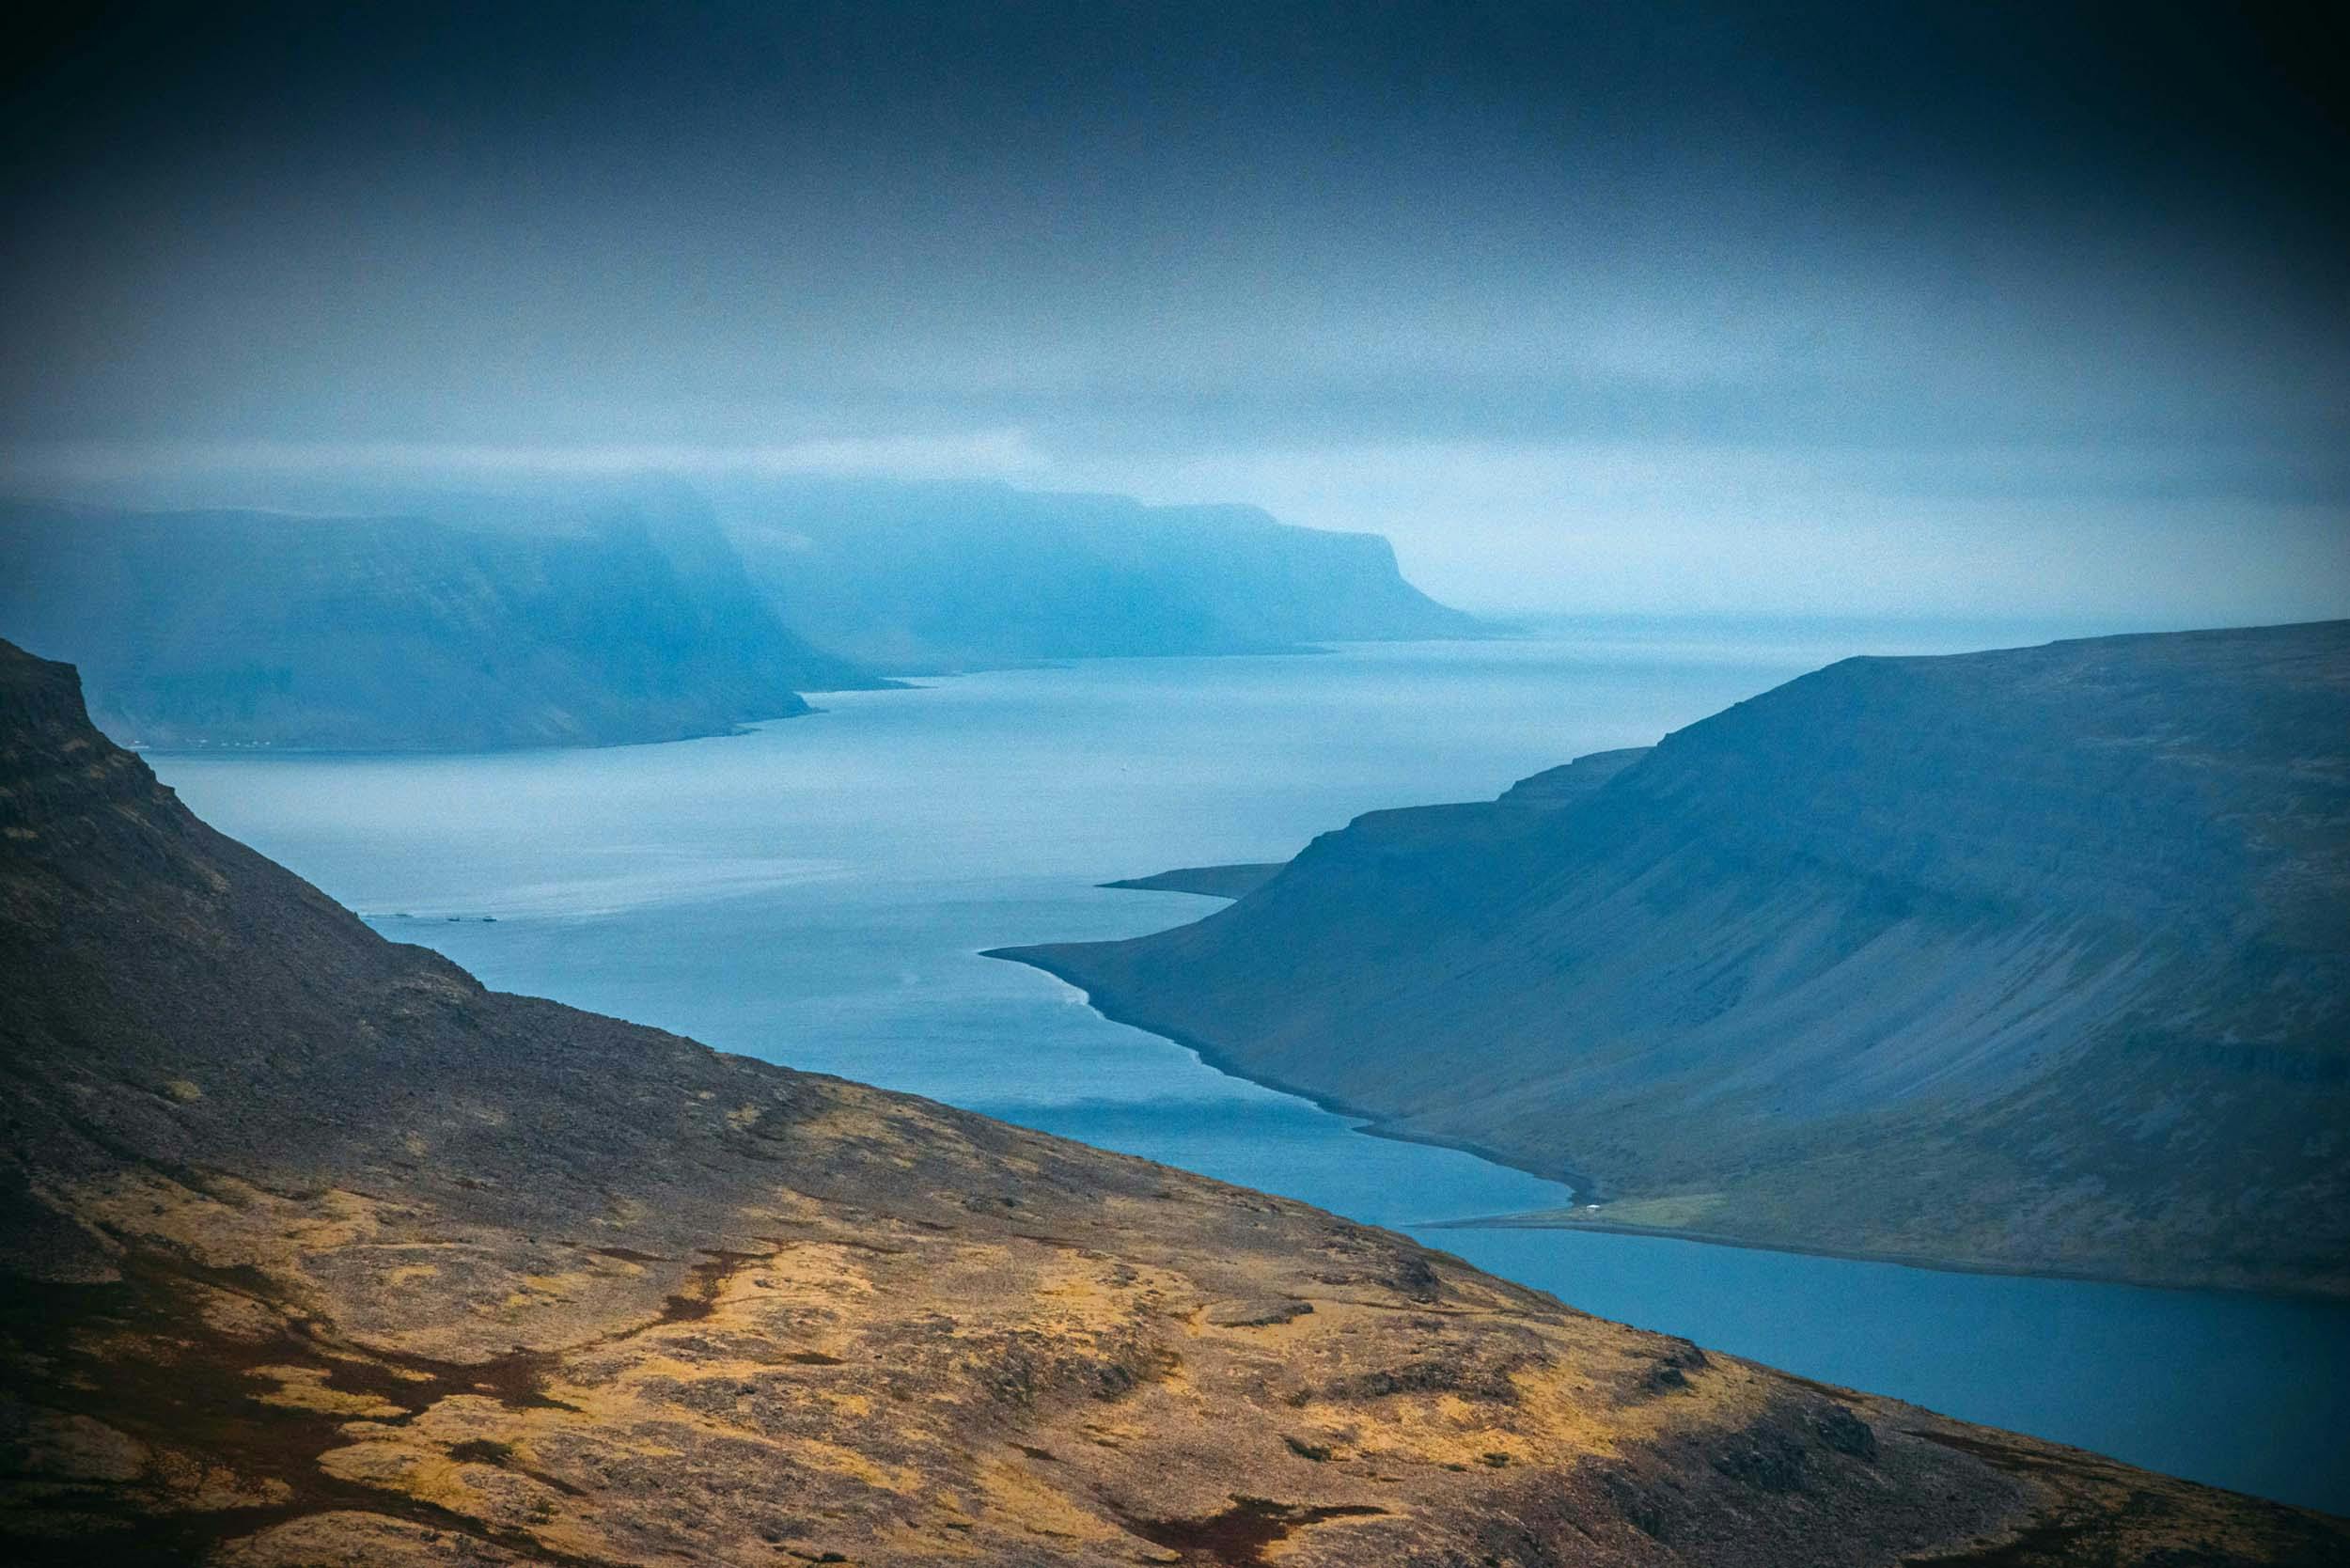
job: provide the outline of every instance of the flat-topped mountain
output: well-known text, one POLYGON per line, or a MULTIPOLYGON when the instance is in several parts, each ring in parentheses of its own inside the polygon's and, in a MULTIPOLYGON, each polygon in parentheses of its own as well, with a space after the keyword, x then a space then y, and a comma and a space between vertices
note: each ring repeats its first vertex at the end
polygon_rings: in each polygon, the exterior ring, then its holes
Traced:
POLYGON ((715 1053, 682 1038, 483 987, 432 952, 384 941, 310 886, 196 822, 145 767, 88 727, 70 669, 0 646, 0 1552, 15 1561, 420 1564, 842 1563, 1987 1564, 2339 1561, 2350 1527, 1783 1375, 1578 1313, 1394 1236, 1278 1200, 901 1096, 715 1053))
POLYGON ((383 476, 227 474, 186 480, 188 491, 239 500, 196 510, 0 501, 0 633, 83 668, 101 727, 132 745, 430 751, 654 741, 728 733, 741 723, 806 713, 802 694, 887 685, 874 671, 949 671, 1082 657, 1287 651, 1331 641, 1475 635, 1481 624, 1428 599, 1404 581, 1384 538, 1282 525, 1252 507, 1147 507, 1124 497, 1026 493, 1001 485, 791 479, 511 481, 475 489, 383 476))
POLYGON ((879 684, 871 674, 807 644, 775 618, 698 503, 670 494, 619 498, 490 524, 462 514, 303 517, 261 511, 139 512, 31 503, 0 505, 0 631, 87 670, 96 717, 118 740, 158 747, 243 746, 364 750, 456 750, 655 741, 729 732, 741 723, 806 713, 802 692, 879 684))
POLYGON ((754 573, 787 621, 820 644, 889 673, 948 670, 1079 657, 1278 651, 1326 642, 1478 635, 1480 623, 1428 598, 1404 580, 1384 537, 1289 526, 1248 506, 1148 507, 1123 496, 1026 492, 1007 486, 804 479, 711 485, 710 493, 754 573))
POLYGON ((1847 659, 1635 751, 1538 775, 1494 803, 1373 813, 1318 839, 1279 875, 1198 924, 1127 942, 1011 950, 1083 987, 1110 1015, 1196 1043, 1231 1069, 1360 1110, 1392 1133, 1475 1146, 1606 1200, 1593 1221, 1782 1247, 2142 1280, 2343 1293, 2350 1282, 2350 623, 2106 638, 1953 657, 1847 659))

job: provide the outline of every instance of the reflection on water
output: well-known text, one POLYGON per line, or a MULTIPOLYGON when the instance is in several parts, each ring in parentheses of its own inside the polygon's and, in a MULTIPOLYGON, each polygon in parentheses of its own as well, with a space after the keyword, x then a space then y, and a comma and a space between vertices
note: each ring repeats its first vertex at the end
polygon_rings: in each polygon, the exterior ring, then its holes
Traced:
MULTIPOLYGON (((202 816, 298 870, 397 938, 433 945, 490 982, 678 1030, 728 1049, 900 1088, 1398 1227, 1561 1204, 1564 1188, 1455 1152, 1361 1136, 1346 1119, 1206 1068, 1185 1048, 1100 1018, 1057 980, 976 955, 984 947, 1131 934, 1189 919, 1215 905, 1189 895, 1101 891, 1093 883, 1183 864, 1276 859, 1366 808, 1494 795, 1515 778, 1583 752, 1639 744, 1844 652, 1919 647, 1920 635, 1810 628, 1764 636, 1684 627, 1662 635, 1350 649, 1324 657, 1108 661, 821 698, 829 711, 729 739, 604 750, 434 758, 150 759, 202 816)), ((1422 1239, 1586 1308, 1787 1367, 2249 1490, 2348 1510, 2350 1311, 2277 1300, 1934 1272, 1601 1234, 1445 1230, 1422 1239)), ((2018 640, 1959 629, 1934 635, 1941 649, 2018 640)))

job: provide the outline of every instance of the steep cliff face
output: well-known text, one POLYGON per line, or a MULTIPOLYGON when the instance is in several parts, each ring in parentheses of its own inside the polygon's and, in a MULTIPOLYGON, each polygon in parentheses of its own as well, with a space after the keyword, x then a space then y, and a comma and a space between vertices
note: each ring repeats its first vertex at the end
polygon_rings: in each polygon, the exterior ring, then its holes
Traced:
POLYGON ((279 1564, 940 1563, 1892 1564, 2337 1560, 2350 1541, 2342 1525, 1810 1384, 1576 1313, 1403 1241, 1306 1208, 905 1098, 716 1054, 682 1038, 483 988, 435 954, 385 942, 297 878, 210 830, 85 721, 70 670, 0 649, 0 1553, 11 1560, 279 1564))
POLYGON ((806 713, 802 693, 887 685, 875 670, 940 671, 1079 657, 1285 651, 1328 641, 1477 635, 1478 621, 1430 601, 1403 580, 1385 539, 1285 526, 1249 507, 1147 508, 1123 497, 1027 494, 1001 486, 713 480, 699 488, 656 478, 514 485, 480 493, 384 478, 243 476, 214 481, 245 508, 164 511, 0 501, 0 633, 83 667, 101 726, 133 745, 399 750, 617 744, 725 733, 740 723, 806 713))
POLYGON ((1199 1043, 1239 1070, 1361 1107, 1400 1131, 1478 1144, 1539 1171, 1577 1174, 1613 1202, 1599 1217, 1765 1243, 2172 1282, 2350 1291, 2350 623, 2097 640, 1947 658, 1848 660, 1739 705, 1629 759, 1620 753, 1531 779, 1495 804, 1373 814, 1318 841, 1263 888, 1198 925, 1127 943, 1015 951, 1083 985, 1114 1015, 1199 1043))
POLYGON ((1473 619, 1431 601, 1403 579, 1383 537, 1285 526, 1253 507, 1146 507, 1126 497, 1020 492, 1005 486, 884 484, 814 480, 714 487, 712 493, 751 567, 786 620, 823 645, 891 672, 951 669, 1073 657, 1269 651, 1322 642, 1471 635, 1480 629, 1473 619))
POLYGON ((305 518, 261 512, 124 512, 18 503, 0 509, 0 630, 88 669, 97 716, 112 734, 132 744, 391 750, 614 744, 726 733, 741 722, 806 713, 800 691, 875 683, 853 665, 812 649, 776 620, 714 525, 672 498, 638 498, 582 508, 524 526, 442 523, 423 516, 305 518))

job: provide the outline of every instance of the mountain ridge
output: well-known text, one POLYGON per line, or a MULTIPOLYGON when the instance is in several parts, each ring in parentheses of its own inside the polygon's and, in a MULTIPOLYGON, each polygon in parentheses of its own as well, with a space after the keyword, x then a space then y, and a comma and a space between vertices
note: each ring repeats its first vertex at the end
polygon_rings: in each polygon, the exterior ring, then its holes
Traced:
POLYGON ((1206 1045, 1230 1069, 1352 1106, 1398 1135, 1466 1143, 1548 1176, 1581 1172, 1609 1202, 1598 1220, 1797 1248, 2170 1283, 2345 1292, 2342 1124, 2350 967, 2350 625, 2095 638, 1984 654, 1842 661, 1681 730, 1554 808, 1537 808, 1564 775, 1541 774, 1497 802, 1370 814, 1318 840, 1264 886, 1194 925, 1125 942, 1007 949, 1085 989, 1109 1015, 1206 1045))
POLYGON ((1402 577, 1391 543, 1381 535, 1293 526, 1246 504, 1152 506, 1124 495, 1019 490, 1008 485, 806 480, 712 484, 713 502, 783 617, 819 641, 891 674, 932 673, 1084 657, 1287 652, 1335 641, 1488 635, 1481 621, 1432 601, 1402 577))
POLYGON ((1018 491, 1007 485, 634 477, 454 484, 381 475, 227 473, 115 486, 126 502, 0 501, 0 631, 85 668, 102 726, 141 746, 446 751, 652 742, 733 733, 742 724, 807 713, 802 693, 896 685, 877 672, 946 673, 1104 656, 1303 652, 1333 641, 1488 635, 1481 622, 1433 602, 1404 581, 1384 537, 1294 527, 1246 506, 1153 508, 1125 496, 1018 491))
POLYGON ((0 508, 0 623, 18 637, 92 665, 100 718, 126 740, 159 748, 264 745, 314 750, 467 750, 535 745, 619 744, 732 733, 744 722, 806 713, 801 690, 881 685, 876 678, 798 639, 760 601, 722 536, 691 507, 645 495, 500 527, 413 515, 299 517, 258 510, 138 512, 18 501, 0 508))

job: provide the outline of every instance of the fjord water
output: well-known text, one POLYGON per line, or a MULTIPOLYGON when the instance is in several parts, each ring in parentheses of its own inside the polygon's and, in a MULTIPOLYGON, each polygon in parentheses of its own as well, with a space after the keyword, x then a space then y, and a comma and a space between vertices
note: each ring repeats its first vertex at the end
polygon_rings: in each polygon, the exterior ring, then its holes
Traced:
POLYGON ((2018 640, 1978 629, 1683 628, 1590 628, 1539 640, 1352 647, 1324 655, 1116 661, 979 675, 820 699, 827 711, 730 738, 625 748, 432 757, 150 757, 200 816, 295 869, 393 936, 441 949, 489 982, 680 1031, 720 1047, 922 1094, 1388 1224, 1583 1308, 1787 1368, 2244 1490, 2350 1513, 2350 1308, 2274 1298, 1945 1272, 1602 1233, 1440 1228, 1444 1220, 1563 1205, 1564 1187, 1460 1152, 1363 1136, 1353 1121, 1206 1067, 1182 1046, 1102 1019, 1051 977, 977 956, 986 947, 1129 935, 1197 917, 1215 904, 1188 895, 1100 890, 1097 882, 1183 865, 1281 858, 1363 809, 1494 795, 1516 778, 1580 753, 1642 743, 1848 651, 1930 651, 2018 640))

